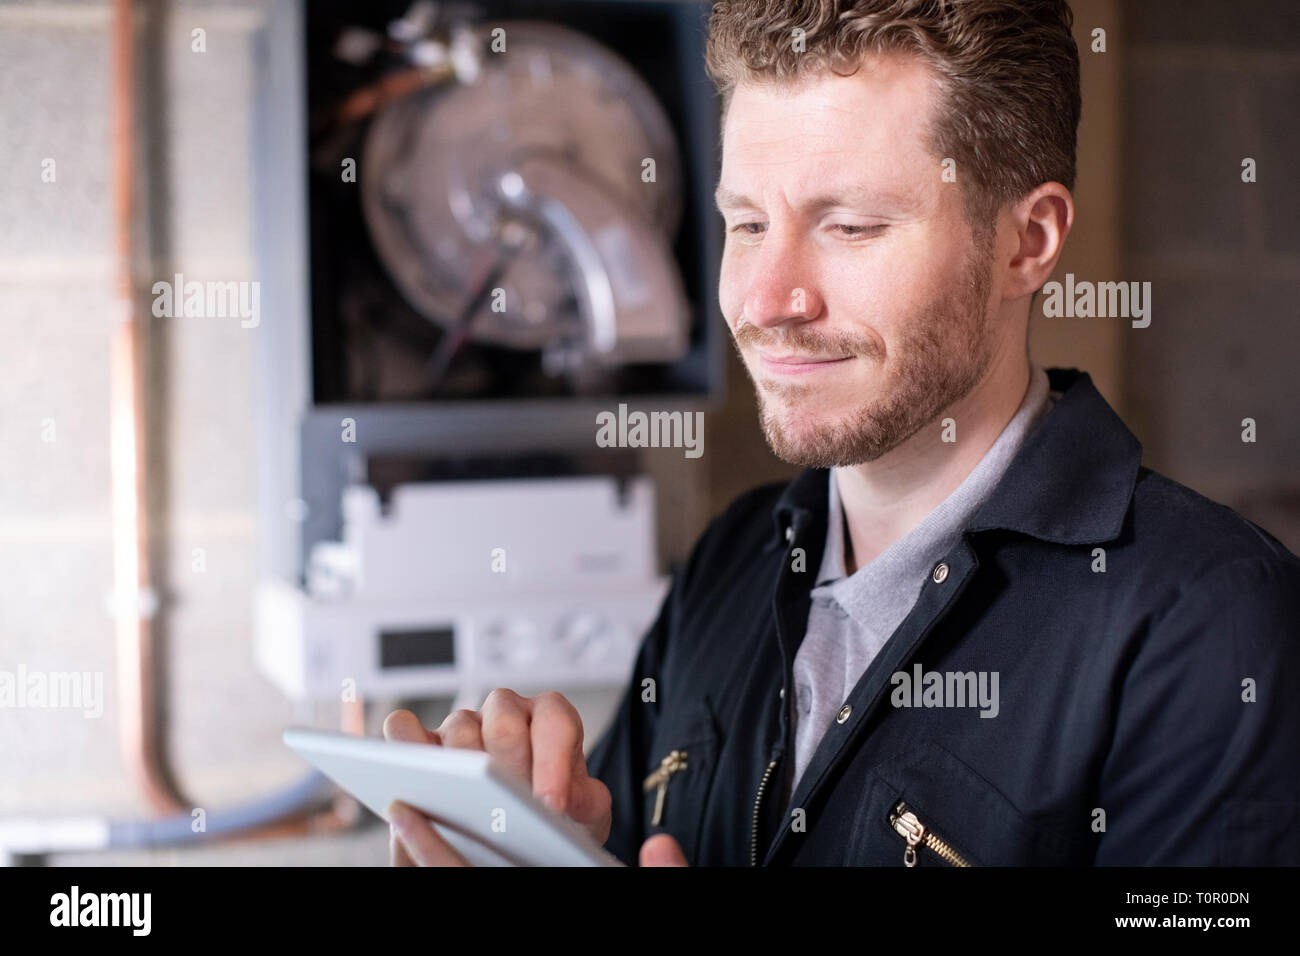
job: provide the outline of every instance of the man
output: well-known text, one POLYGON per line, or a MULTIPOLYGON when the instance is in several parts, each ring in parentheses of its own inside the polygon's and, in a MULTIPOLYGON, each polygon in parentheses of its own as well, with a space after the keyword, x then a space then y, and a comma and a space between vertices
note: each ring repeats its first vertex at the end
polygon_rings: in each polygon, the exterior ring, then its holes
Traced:
MULTIPOLYGON (((809 468, 791 483, 747 492, 710 525, 685 563, 641 648, 623 704, 587 762, 577 713, 561 696, 493 692, 479 712, 456 711, 433 733, 403 710, 389 716, 386 736, 489 750, 629 864, 1043 865, 1300 863, 1300 696, 1290 690, 1300 667, 1300 560, 1246 519, 1141 466, 1139 444, 1081 372, 1033 366, 1026 351, 1031 297, 1050 277, 1072 224, 1079 86, 1070 12, 1063 0, 865 0, 855 3, 735 1, 714 4, 708 65, 724 96, 723 157, 717 200, 728 230, 719 290, 722 310, 755 387, 764 431, 776 455, 809 468)), ((395 815, 394 863, 464 862, 411 811, 395 815)))

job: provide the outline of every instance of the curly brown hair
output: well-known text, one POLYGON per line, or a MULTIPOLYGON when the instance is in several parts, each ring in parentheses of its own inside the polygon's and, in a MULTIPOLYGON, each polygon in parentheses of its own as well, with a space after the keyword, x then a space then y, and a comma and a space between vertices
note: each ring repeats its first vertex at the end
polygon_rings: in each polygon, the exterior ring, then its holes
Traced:
POLYGON ((997 211, 1045 182, 1058 182, 1072 190, 1075 184, 1077 133, 1081 104, 1078 50, 1072 35, 1073 14, 1066 0, 718 0, 711 9, 705 67, 721 94, 724 117, 737 83, 793 85, 827 71, 850 76, 859 69, 864 54, 900 53, 920 57, 932 70, 939 94, 936 116, 923 134, 928 151, 957 162, 965 215, 977 237, 987 236, 996 225, 997 211))

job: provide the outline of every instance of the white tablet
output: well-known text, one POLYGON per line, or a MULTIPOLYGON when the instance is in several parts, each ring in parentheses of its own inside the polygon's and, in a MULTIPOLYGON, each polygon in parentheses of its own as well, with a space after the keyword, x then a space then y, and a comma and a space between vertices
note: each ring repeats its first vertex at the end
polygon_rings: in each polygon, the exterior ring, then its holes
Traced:
POLYGON ((543 805, 523 782, 500 768, 486 752, 427 744, 390 741, 292 726, 284 731, 283 742, 386 821, 385 809, 397 799, 435 818, 438 832, 472 864, 492 866, 621 866, 621 862, 598 845, 583 827, 543 805))

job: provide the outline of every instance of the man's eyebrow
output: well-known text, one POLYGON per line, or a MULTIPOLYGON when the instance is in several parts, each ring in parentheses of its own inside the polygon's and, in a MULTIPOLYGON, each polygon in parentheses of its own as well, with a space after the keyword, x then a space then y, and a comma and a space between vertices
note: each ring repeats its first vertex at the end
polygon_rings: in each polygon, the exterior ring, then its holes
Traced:
POLYGON ((747 205, 754 205, 753 201, 747 197, 724 187, 720 185, 715 193, 715 204, 720 211, 724 211, 729 208, 734 208, 747 205))
MULTIPOLYGON (((804 204, 810 209, 816 210, 838 205, 863 206, 887 206, 904 209, 910 208, 914 203, 913 197, 905 191, 891 190, 877 191, 861 185, 832 192, 825 192, 811 198, 804 204)), ((720 212, 744 206, 756 207, 760 204, 744 195, 720 185, 715 194, 715 204, 720 212)))

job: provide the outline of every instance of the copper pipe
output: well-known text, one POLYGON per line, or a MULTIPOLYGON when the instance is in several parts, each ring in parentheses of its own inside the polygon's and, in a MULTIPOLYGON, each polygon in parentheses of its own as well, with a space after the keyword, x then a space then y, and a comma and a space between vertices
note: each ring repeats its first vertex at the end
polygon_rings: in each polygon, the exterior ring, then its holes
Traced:
POLYGON ((113 594, 120 706, 120 740, 124 760, 152 808, 163 815, 188 811, 185 802, 170 779, 160 754, 154 717, 155 636, 150 622, 157 602, 151 585, 146 508, 148 486, 141 374, 141 334, 134 303, 132 218, 134 193, 133 153, 134 53, 133 0, 115 0, 113 24, 112 140, 113 196, 116 225, 115 294, 111 351, 110 396, 110 449, 115 580, 113 594))
MULTIPOLYGON (((141 327, 135 306, 133 263, 133 208, 135 185, 132 144, 134 131, 134 0, 114 0, 112 103, 112 192, 116 222, 115 273, 110 362, 110 453, 114 562, 113 607, 118 669, 120 741, 124 760, 152 808, 161 815, 189 814, 191 807, 168 774, 161 738, 156 695, 156 633, 151 624, 158 602, 151 584, 147 514, 148 490, 141 327)), ((223 840, 227 842, 336 831, 351 826, 359 816, 359 804, 345 793, 340 793, 330 809, 317 813, 306 813, 223 840)), ((344 704, 343 727, 349 733, 363 733, 364 705, 358 701, 344 704)))
POLYGON ((345 124, 365 117, 400 98, 422 88, 440 83, 454 76, 454 71, 449 64, 433 68, 412 68, 389 74, 349 95, 333 112, 331 119, 336 124, 345 124))

